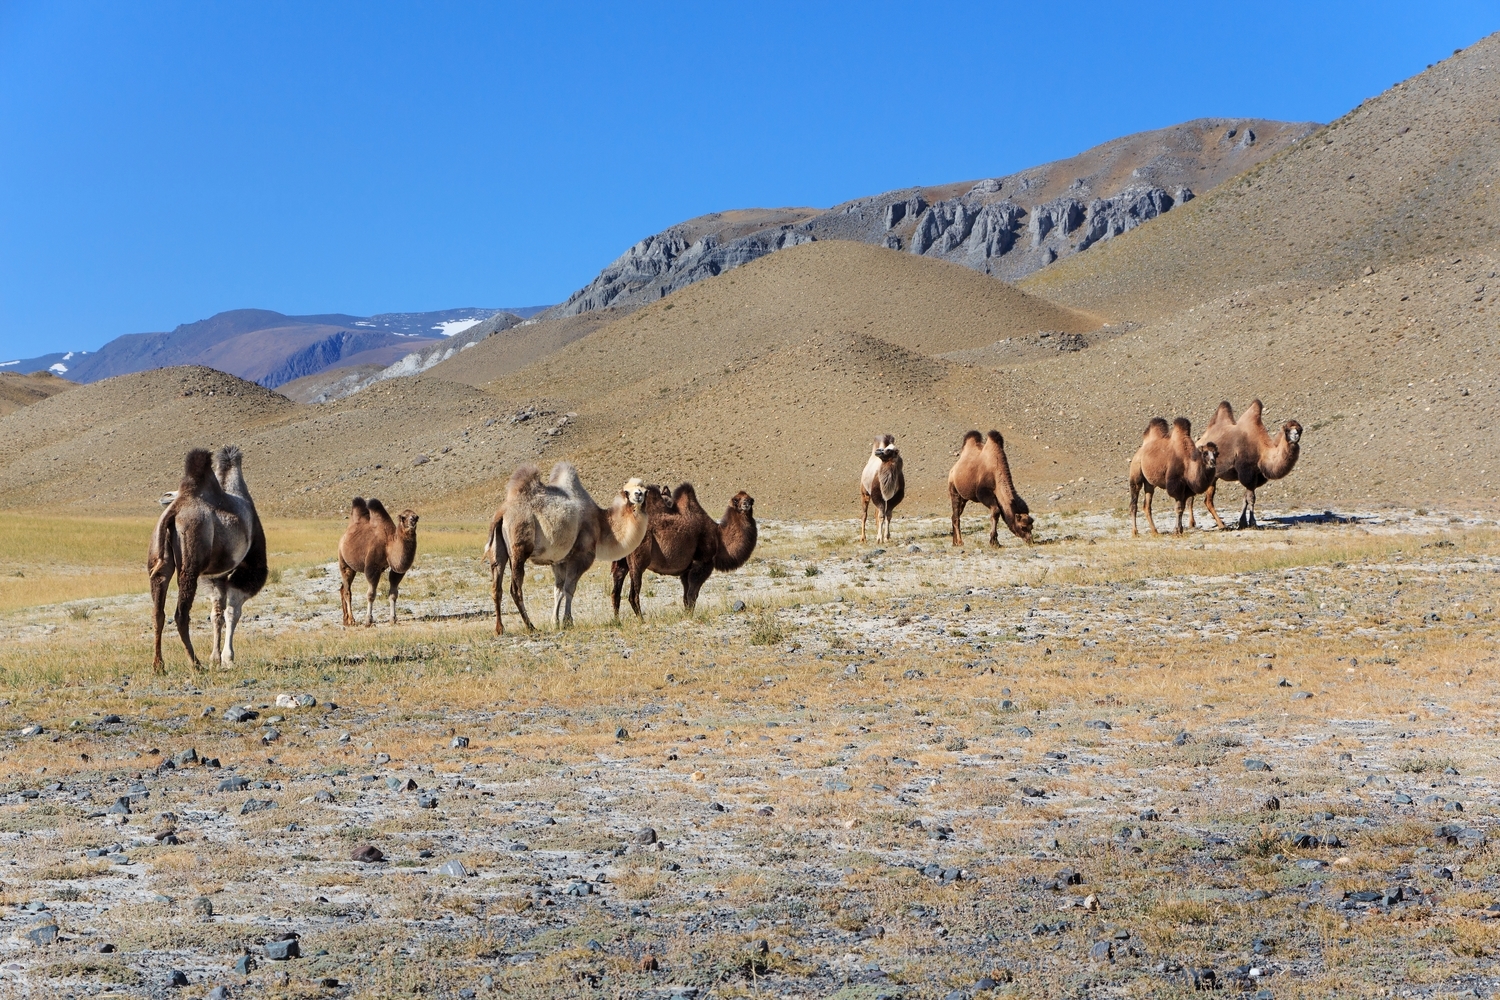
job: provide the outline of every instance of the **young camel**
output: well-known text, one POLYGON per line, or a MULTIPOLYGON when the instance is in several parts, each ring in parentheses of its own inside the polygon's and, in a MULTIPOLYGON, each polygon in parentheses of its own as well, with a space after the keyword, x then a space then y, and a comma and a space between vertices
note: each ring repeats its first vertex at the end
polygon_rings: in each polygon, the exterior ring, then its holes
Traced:
POLYGON ((230 664, 234 662, 233 639, 245 602, 259 593, 267 582, 269 571, 265 534, 243 476, 241 451, 238 446, 228 445, 219 449, 215 455, 215 474, 222 488, 228 493, 240 498, 249 506, 252 519, 251 545, 241 563, 228 577, 226 591, 226 620, 222 661, 230 664))
POLYGON ((352 586, 355 576, 363 573, 368 583, 366 627, 373 626, 373 606, 382 573, 388 572, 392 626, 397 623, 397 602, 400 582, 413 564, 417 548, 417 526, 420 516, 410 509, 404 510, 394 522, 380 500, 353 497, 349 522, 338 546, 338 562, 341 578, 341 600, 344 626, 356 624, 352 606, 352 586))
POLYGON ((173 618, 186 651, 195 669, 202 669, 190 639, 191 612, 200 579, 208 582, 212 592, 216 639, 213 660, 218 661, 229 577, 248 555, 254 539, 255 510, 247 498, 227 492, 214 475, 213 456, 204 448, 188 451, 178 495, 161 514, 149 544, 147 565, 153 599, 155 638, 153 670, 164 673, 161 643, 168 587, 174 575, 178 576, 178 598, 173 618))
POLYGON ((1012 533, 1027 543, 1032 541, 1033 519, 1026 502, 1015 492, 1001 434, 991 429, 986 436, 972 430, 965 433, 960 453, 948 476, 948 486, 952 510, 952 545, 962 547, 961 516, 967 502, 977 502, 989 509, 991 514, 990 546, 999 547, 998 524, 1002 517, 1012 533))
POLYGON ((664 487, 653 487, 649 508, 651 520, 646 539, 631 555, 612 564, 612 606, 618 619, 624 580, 630 578, 629 603, 638 618, 644 618, 640 602, 642 579, 646 571, 681 578, 683 586, 683 606, 691 614, 702 587, 715 570, 726 572, 739 568, 751 557, 758 539, 758 528, 754 519, 754 499, 743 490, 733 497, 722 521, 715 522, 700 505, 692 484, 684 483, 669 495, 664 487))
POLYGON ((1214 480, 1218 447, 1210 442, 1198 448, 1193 444, 1190 422, 1184 418, 1176 418, 1170 428, 1163 418, 1151 418, 1143 435, 1142 443, 1130 461, 1129 476, 1131 499, 1132 535, 1138 536, 1137 513, 1140 491, 1145 490, 1145 511, 1151 533, 1158 534, 1152 512, 1152 501, 1155 489, 1162 488, 1176 503, 1175 534, 1183 534, 1183 511, 1193 496, 1204 491, 1214 480))
POLYGON ((622 557, 634 551, 647 532, 646 486, 636 477, 628 481, 607 510, 598 508, 580 481, 576 470, 570 463, 558 462, 543 485, 538 468, 529 464, 516 469, 508 483, 505 501, 493 519, 484 557, 491 565, 497 636, 503 634, 502 587, 507 563, 512 572, 511 595, 528 630, 535 630, 524 605, 523 586, 526 561, 554 567, 554 626, 572 625, 572 603, 578 580, 600 555, 622 557))
MULTIPOLYGON (((1205 506, 1221 531, 1226 528, 1213 503, 1218 480, 1239 481, 1246 494, 1238 523, 1241 529, 1257 526, 1255 517, 1256 491, 1267 482, 1283 478, 1291 472, 1300 454, 1301 424, 1294 420, 1284 422, 1280 437, 1273 440, 1268 434, 1262 421, 1262 402, 1257 398, 1237 421, 1230 403, 1222 400, 1198 444, 1214 443, 1220 452, 1216 477, 1204 494, 1205 506)), ((1189 506, 1190 523, 1196 523, 1189 506)))
POLYGON ((866 527, 870 505, 874 500, 877 516, 877 542, 889 542, 891 517, 894 509, 904 498, 904 476, 902 459, 892 435, 879 435, 874 440, 872 452, 861 475, 862 520, 860 542, 866 541, 866 527))

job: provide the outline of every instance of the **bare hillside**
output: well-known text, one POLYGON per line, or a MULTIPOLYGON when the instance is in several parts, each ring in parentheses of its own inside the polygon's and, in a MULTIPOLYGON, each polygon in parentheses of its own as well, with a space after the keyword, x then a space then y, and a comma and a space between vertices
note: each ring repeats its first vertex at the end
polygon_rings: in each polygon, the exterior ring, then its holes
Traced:
POLYGON ((57 377, 46 371, 24 374, 16 374, 8 372, 0 372, 0 417, 69 389, 76 387, 76 383, 57 377))
POLYGON ((1367 101, 1331 125, 1149 226, 1135 230, 1088 254, 1062 261, 1023 282, 1028 290, 1117 319, 1145 320, 1244 288, 1280 281, 1335 283, 1401 262, 1493 245, 1500 240, 1500 204, 1494 186, 1500 178, 1500 35, 1492 35, 1431 69, 1367 101))

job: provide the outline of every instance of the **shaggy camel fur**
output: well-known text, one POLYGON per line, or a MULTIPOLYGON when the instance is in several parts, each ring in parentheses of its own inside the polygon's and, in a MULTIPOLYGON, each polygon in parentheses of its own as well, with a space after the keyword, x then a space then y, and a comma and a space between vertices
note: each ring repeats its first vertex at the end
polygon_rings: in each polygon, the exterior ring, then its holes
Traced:
POLYGON ((164 672, 161 644, 167 592, 173 576, 178 575, 178 598, 173 619, 193 667, 202 669, 190 639, 191 611, 200 579, 207 581, 213 592, 213 614, 216 636, 213 660, 219 660, 228 579, 248 555, 254 537, 255 511, 248 499, 226 492, 214 474, 212 454, 203 449, 193 449, 187 454, 178 495, 161 514, 149 544, 147 565, 154 607, 155 640, 153 670, 164 672))
MULTIPOLYGON (((1204 495, 1205 505, 1220 530, 1226 528, 1213 503, 1218 480, 1238 481, 1246 491, 1239 521, 1239 528, 1256 527, 1256 490, 1269 481, 1283 478, 1291 472, 1300 454, 1301 424, 1294 420, 1284 422, 1280 437, 1273 440, 1268 434, 1262 421, 1262 402, 1257 398, 1237 421, 1229 401, 1221 402, 1199 442, 1200 446, 1210 442, 1218 446, 1219 458, 1215 481, 1210 483, 1204 495)), ((1190 505, 1190 523, 1196 524, 1190 505)))
POLYGON ((683 606, 691 614, 702 587, 714 571, 731 571, 743 565, 753 553, 758 537, 753 498, 742 490, 732 499, 722 521, 716 522, 701 508, 692 485, 685 482, 669 495, 664 487, 654 487, 648 506, 651 519, 646 538, 632 554, 612 565, 614 614, 618 619, 624 579, 630 577, 629 603, 639 618, 644 618, 639 598, 644 571, 681 578, 683 586, 683 606))
POLYGON ((528 630, 535 630, 523 603, 524 568, 527 560, 554 568, 554 626, 572 625, 572 602, 579 579, 600 555, 618 559, 634 551, 648 532, 648 517, 644 509, 648 490, 638 478, 629 479, 608 508, 600 509, 588 494, 571 463, 560 462, 555 465, 545 485, 536 466, 524 465, 514 472, 507 486, 506 500, 493 519, 485 556, 492 568, 492 593, 495 603, 497 635, 503 634, 502 587, 507 563, 512 571, 511 595, 528 630))
POLYGON ((397 623, 397 602, 400 582, 413 564, 417 548, 417 525, 420 517, 411 509, 404 510, 394 522, 379 499, 353 497, 348 525, 338 545, 338 563, 341 576, 341 600, 344 626, 356 624, 352 608, 352 586, 355 576, 363 573, 368 583, 366 627, 373 626, 373 605, 382 573, 388 572, 392 626, 397 623))
POLYGON ((902 459, 892 434, 875 437, 871 455, 861 475, 862 519, 860 541, 866 540, 866 527, 870 505, 874 500, 877 516, 877 542, 889 542, 892 512, 904 497, 904 476, 902 459))
POLYGON ((1162 488, 1176 503, 1176 534, 1183 534, 1183 511, 1193 496, 1206 490, 1214 479, 1218 447, 1211 443, 1196 448, 1192 439, 1190 422, 1184 418, 1176 418, 1170 428, 1163 418, 1151 418, 1143 435, 1142 443, 1130 461, 1129 476, 1131 499, 1132 536, 1138 535, 1137 512, 1140 491, 1145 490, 1145 511, 1151 533, 1158 534, 1152 513, 1152 501, 1155 489, 1162 488))
POLYGON ((960 453, 948 476, 948 486, 952 510, 952 545, 962 547, 961 516, 967 502, 978 502, 990 510, 991 517, 990 546, 999 547, 998 525, 1002 516, 1012 533, 1029 544, 1032 539, 1033 520, 1026 502, 1015 492, 1001 434, 995 430, 990 430, 986 436, 973 429, 965 433, 960 453))
POLYGON ((265 534, 243 476, 241 451, 238 446, 231 445, 220 448, 215 455, 215 474, 222 488, 228 493, 240 498, 249 506, 252 518, 252 534, 250 547, 240 565, 229 575, 226 590, 226 620, 222 661, 232 664, 234 660, 233 641, 237 624, 241 617, 244 603, 258 594, 267 582, 269 571, 265 534))

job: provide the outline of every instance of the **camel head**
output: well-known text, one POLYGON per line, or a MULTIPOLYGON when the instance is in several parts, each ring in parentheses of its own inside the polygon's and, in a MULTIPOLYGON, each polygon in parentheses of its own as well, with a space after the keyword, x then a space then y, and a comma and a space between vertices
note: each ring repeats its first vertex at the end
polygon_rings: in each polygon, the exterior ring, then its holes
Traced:
POLYGON ((649 488, 639 477, 631 477, 622 487, 621 496, 638 512, 643 508, 649 488))
POLYGON ((1032 542, 1034 520, 1029 511, 1023 509, 1013 513, 1009 525, 1014 534, 1028 544, 1032 542))
POLYGON ((1204 467, 1211 470, 1216 468, 1218 453, 1218 445, 1212 442, 1204 443, 1200 448, 1200 460, 1204 467))
POLYGON ((397 520, 398 528, 399 532, 402 536, 409 537, 415 534, 416 529, 419 518, 419 515, 411 509, 406 509, 402 511, 397 520))
POLYGON ((1283 433, 1286 439, 1290 444, 1295 445, 1299 443, 1303 430, 1301 425, 1297 421, 1293 420, 1285 423, 1282 428, 1283 433))
POLYGON ((884 434, 875 437, 872 451, 872 455, 883 462, 897 455, 898 451, 895 444, 894 435, 884 434))
POLYGON ((730 507, 736 509, 748 517, 753 518, 754 512, 754 499, 746 492, 742 490, 737 493, 730 501, 730 507))

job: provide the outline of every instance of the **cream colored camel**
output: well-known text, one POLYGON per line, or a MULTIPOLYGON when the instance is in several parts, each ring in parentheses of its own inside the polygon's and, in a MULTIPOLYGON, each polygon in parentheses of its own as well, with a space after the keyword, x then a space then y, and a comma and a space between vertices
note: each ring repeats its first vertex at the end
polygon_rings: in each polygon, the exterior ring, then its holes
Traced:
POLYGON ((1152 501, 1155 489, 1163 489, 1176 503, 1175 534, 1183 533, 1183 511, 1193 496, 1204 491, 1214 480, 1218 447, 1210 442, 1199 449, 1192 440, 1190 422, 1184 418, 1176 418, 1170 428, 1163 418, 1151 418, 1143 435, 1142 443, 1130 462, 1129 477, 1131 496, 1132 536, 1138 535, 1137 513, 1140 491, 1145 490, 1145 511, 1151 533, 1158 534, 1152 512, 1152 501))
POLYGON ((965 433, 959 456, 947 476, 952 512, 952 545, 962 547, 961 516, 967 502, 979 502, 991 511, 990 546, 999 547, 998 524, 1002 517, 1013 534, 1029 544, 1032 540, 1033 518, 1025 501, 1014 490, 1002 436, 995 430, 990 430, 986 436, 973 429, 965 433))
POLYGON ((228 577, 226 589, 226 617, 222 661, 231 665, 234 661, 233 641, 236 629, 245 602, 259 593, 267 581, 269 574, 267 547, 265 534, 243 476, 241 451, 238 446, 228 445, 219 449, 215 455, 215 475, 224 491, 248 503, 253 522, 250 547, 241 563, 228 577))
POLYGON ((241 565, 252 547, 257 517, 249 499, 227 492, 215 476, 212 455, 204 449, 192 449, 186 456, 183 476, 178 493, 159 518, 149 546, 147 565, 153 598, 155 638, 153 670, 164 673, 161 645, 167 592, 174 574, 178 577, 178 598, 173 617, 192 666, 202 669, 190 639, 191 612, 200 579, 208 582, 212 592, 216 639, 213 660, 218 662, 229 576, 241 565))
POLYGON ((877 542, 889 542, 891 517, 894 509, 904 498, 904 475, 902 458, 895 444, 895 437, 887 434, 875 437, 871 454, 863 470, 861 479, 862 516, 860 542, 866 541, 866 526, 871 502, 875 503, 877 518, 877 542))
MULTIPOLYGON (((1256 491, 1267 482, 1283 478, 1291 472, 1300 454, 1301 424, 1294 420, 1284 422, 1280 436, 1273 440, 1264 428, 1261 401, 1256 399, 1237 421, 1229 401, 1221 402, 1198 444, 1214 443, 1218 448, 1219 458, 1215 481, 1210 483, 1204 495, 1205 506, 1221 531, 1226 527, 1213 504, 1218 480, 1237 481, 1244 487, 1245 495, 1239 522, 1239 528, 1255 527, 1256 491)), ((1190 521, 1195 524, 1190 504, 1190 521)))

